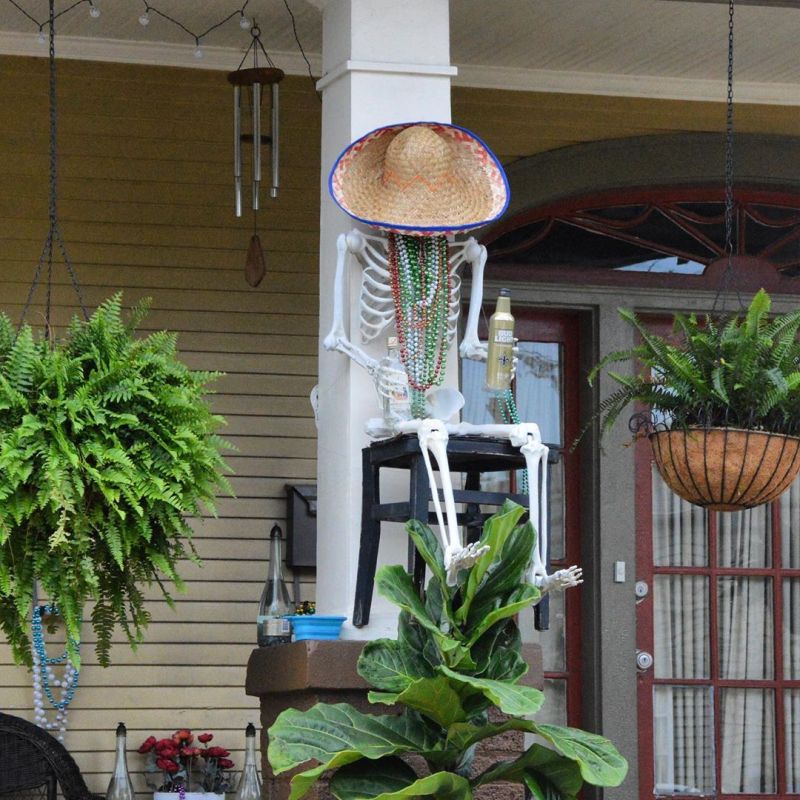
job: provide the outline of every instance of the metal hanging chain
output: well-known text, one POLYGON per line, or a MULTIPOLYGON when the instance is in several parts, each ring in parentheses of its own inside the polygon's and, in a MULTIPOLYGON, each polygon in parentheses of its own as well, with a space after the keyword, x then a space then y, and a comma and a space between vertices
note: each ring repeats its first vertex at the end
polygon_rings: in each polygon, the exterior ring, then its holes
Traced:
POLYGON ((72 286, 77 296, 84 318, 88 320, 89 316, 83 300, 81 288, 78 283, 74 268, 68 256, 64 242, 60 232, 57 215, 57 110, 56 79, 54 12, 54 0, 49 0, 50 17, 49 22, 49 204, 48 208, 49 226, 47 235, 18 325, 18 330, 21 329, 39 283, 44 263, 48 266, 47 272, 45 318, 45 328, 50 329, 54 245, 57 245, 69 275, 72 286))
POLYGON ((724 183, 725 194, 724 199, 725 208, 724 213, 725 237, 724 249, 727 256, 727 264, 723 274, 712 305, 712 313, 716 312, 718 303, 722 300, 721 309, 724 312, 727 293, 733 288, 736 293, 740 309, 744 309, 745 305, 735 280, 736 276, 733 261, 735 249, 734 238, 739 234, 734 229, 736 219, 733 188, 734 176, 734 104, 733 89, 734 67, 734 16, 735 0, 729 0, 728 17, 727 81, 726 114, 725 164, 724 183))

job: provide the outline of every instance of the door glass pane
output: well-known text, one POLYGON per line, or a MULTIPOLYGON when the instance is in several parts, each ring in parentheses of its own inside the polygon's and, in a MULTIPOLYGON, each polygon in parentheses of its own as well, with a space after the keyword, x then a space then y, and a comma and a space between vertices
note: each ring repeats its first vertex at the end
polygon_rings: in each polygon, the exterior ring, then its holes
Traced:
POLYGON ((652 519, 653 541, 653 562, 655 566, 706 566, 708 562, 707 529, 707 512, 681 499, 668 488, 655 467, 652 468, 652 519))
POLYGON ((715 784, 712 691, 710 687, 689 687, 655 686, 653 691, 654 757, 655 795, 687 794, 712 794, 715 790, 715 784))
POLYGON ((781 537, 782 545, 782 564, 785 568, 800 569, 800 478, 793 483, 788 491, 781 495, 780 501, 781 537))
POLYGON ((461 377, 462 381, 461 390, 465 399, 465 403, 462 413, 462 419, 473 424, 483 424, 496 423, 502 420, 492 393, 488 392, 485 387, 486 373, 486 363, 461 358, 461 377))
POLYGON ((717 513, 718 539, 718 566, 723 567, 737 567, 742 568, 771 566, 771 551, 770 544, 772 536, 771 517, 771 506, 765 505, 738 512, 717 513))
POLYGON ((754 578, 722 577, 718 580, 718 627, 720 674, 721 679, 772 679, 774 672, 773 593, 772 580, 768 578, 754 578))
POLYGON ((722 763, 721 768, 722 793, 774 793, 776 789, 774 698, 772 690, 738 689, 720 689, 722 763))
POLYGON ((565 557, 565 499, 564 486, 565 482, 564 471, 564 456, 562 455, 558 462, 550 466, 549 473, 550 484, 549 489, 550 527, 550 559, 554 562, 562 561, 565 557))
POLYGON ((656 678, 706 678, 710 676, 708 578, 701 576, 655 575, 654 580, 654 672, 656 678))
POLYGON ((516 398, 521 420, 534 422, 539 426, 542 438, 545 443, 561 446, 564 444, 562 430, 561 344, 555 343, 531 342, 520 342, 518 346, 519 352, 516 376, 516 398))
POLYGON ((791 689, 784 692, 785 728, 785 756, 787 791, 793 793, 800 793, 800 689, 791 689))
POLYGON ((800 679, 800 578, 788 578, 783 580, 782 590, 783 594, 783 660, 784 678, 793 680, 800 679))

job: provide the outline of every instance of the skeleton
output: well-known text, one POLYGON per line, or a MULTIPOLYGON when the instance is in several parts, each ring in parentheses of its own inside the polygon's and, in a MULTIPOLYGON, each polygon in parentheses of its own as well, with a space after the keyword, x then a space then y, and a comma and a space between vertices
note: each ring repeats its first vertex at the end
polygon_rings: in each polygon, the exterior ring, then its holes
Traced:
MULTIPOLYGON (((474 435, 507 438, 524 456, 531 486, 529 512, 531 521, 539 534, 532 561, 532 580, 543 593, 555 589, 565 589, 582 583, 582 570, 575 565, 548 575, 546 568, 548 550, 547 507, 547 448, 542 441, 538 426, 533 423, 477 425, 447 422, 463 406, 464 397, 454 389, 430 389, 426 394, 428 417, 423 419, 403 419, 390 415, 369 420, 366 427, 369 436, 378 439, 400 434, 417 434, 432 490, 432 499, 443 546, 448 583, 455 584, 458 571, 472 565, 489 547, 477 543, 464 545, 460 535, 447 456, 448 435, 474 435), (445 508, 442 512, 431 456, 438 466, 445 508)), ((351 256, 361 268, 360 333, 365 344, 374 341, 396 320, 385 236, 354 229, 338 237, 332 327, 323 344, 326 349, 342 352, 367 371, 374 381, 379 397, 386 397, 402 382, 403 374, 371 356, 348 339, 344 323, 344 310, 347 264, 351 256)), ((460 357, 478 361, 486 361, 488 346, 478 338, 478 323, 483 297, 483 275, 487 254, 486 249, 473 238, 460 242, 448 240, 450 287, 446 333, 449 342, 455 341, 460 308, 460 269, 466 261, 472 268, 472 283, 466 331, 459 348, 460 357)))

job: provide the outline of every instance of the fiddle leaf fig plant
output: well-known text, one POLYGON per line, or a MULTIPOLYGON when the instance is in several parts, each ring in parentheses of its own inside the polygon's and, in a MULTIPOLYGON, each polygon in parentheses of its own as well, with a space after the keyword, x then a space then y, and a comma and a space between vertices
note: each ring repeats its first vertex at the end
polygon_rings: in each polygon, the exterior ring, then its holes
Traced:
POLYGON ((183 587, 177 571, 181 559, 197 560, 187 518, 199 514, 202 505, 213 512, 215 493, 230 490, 221 453, 226 444, 214 433, 223 420, 211 412, 206 400, 207 386, 218 374, 191 370, 178 359, 175 336, 162 331, 137 339, 135 329, 146 313, 146 305, 139 305, 125 321, 119 293, 100 306, 88 321, 74 319, 61 342, 36 337, 28 325, 17 331, 5 315, 0 315, 0 625, 18 661, 31 665, 30 619, 34 584, 59 610, 66 631, 70 659, 76 664, 79 658, 72 640, 79 640, 85 602, 89 603, 99 663, 108 665, 113 630, 118 623, 132 647, 141 642, 149 619, 142 588, 156 582, 170 603, 163 579, 183 587))
POLYGON ((314 761, 316 764, 292 777, 290 800, 301 799, 324 773, 334 769, 329 790, 340 800, 393 800, 422 797, 468 800, 479 787, 498 782, 523 783, 538 800, 574 800, 585 782, 600 786, 618 786, 627 774, 627 763, 607 738, 578 729, 534 722, 530 717, 539 711, 545 698, 540 690, 518 683, 529 668, 521 656, 521 637, 514 617, 520 609, 539 599, 539 591, 526 579, 536 536, 531 523, 518 524, 525 510, 510 501, 485 524, 480 542, 490 548, 469 570, 462 570, 454 588, 447 585, 440 545, 429 527, 412 520, 406 528, 433 575, 420 598, 409 575, 399 565, 380 568, 375 582, 379 592, 401 608, 397 638, 372 641, 365 646, 358 663, 358 673, 376 689, 367 696, 373 704, 399 709, 399 713, 364 714, 348 704, 317 704, 306 711, 289 709, 281 713, 269 731, 268 759, 276 775, 314 761), (480 742, 510 731, 522 731, 539 737, 521 756, 478 770, 473 768, 474 749, 480 742), (421 756, 428 768, 420 773, 402 759, 404 755, 421 756), (490 721, 489 712, 494 709, 506 715, 504 721, 490 721))
POLYGON ((603 431, 608 431, 631 402, 640 401, 665 419, 671 427, 731 427, 794 435, 800 434, 800 310, 770 317, 771 297, 762 289, 755 294, 744 315, 733 315, 722 321, 710 315, 704 316, 676 314, 674 318, 674 340, 655 335, 631 310, 619 309, 619 315, 637 331, 641 342, 632 348, 606 355, 589 375, 590 385, 603 369, 620 387, 599 405, 603 431), (608 368, 617 363, 633 363, 641 366, 633 376, 622 375, 608 368))

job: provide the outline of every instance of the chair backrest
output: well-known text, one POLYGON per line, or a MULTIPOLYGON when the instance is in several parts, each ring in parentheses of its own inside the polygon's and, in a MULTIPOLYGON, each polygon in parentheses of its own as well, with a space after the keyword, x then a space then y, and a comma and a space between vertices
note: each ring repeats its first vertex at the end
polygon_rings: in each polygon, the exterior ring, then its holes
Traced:
POLYGON ((32 723, 18 717, 0 712, 0 797, 17 798, 27 797, 55 799, 57 783, 65 800, 97 800, 98 796, 90 792, 76 763, 64 746, 50 734, 32 723))

